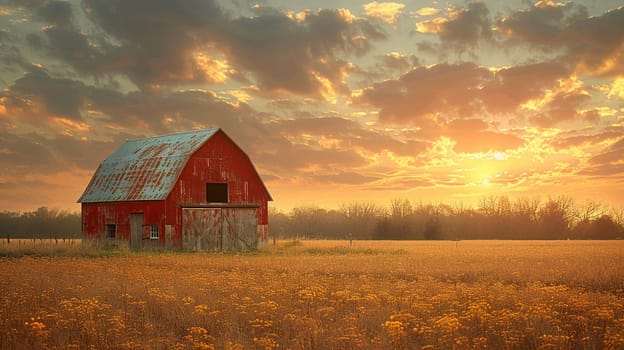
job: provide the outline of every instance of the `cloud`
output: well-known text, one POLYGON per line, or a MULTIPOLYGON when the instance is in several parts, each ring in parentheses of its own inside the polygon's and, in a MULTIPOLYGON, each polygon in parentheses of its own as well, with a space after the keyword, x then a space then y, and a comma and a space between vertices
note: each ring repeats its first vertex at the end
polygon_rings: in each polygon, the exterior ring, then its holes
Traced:
POLYGON ((443 41, 452 42, 458 45, 465 46, 473 45, 480 39, 488 39, 491 35, 491 22, 489 18, 489 11, 484 3, 480 2, 473 2, 468 4, 466 8, 452 8, 449 14, 449 20, 442 25, 442 29, 439 33, 440 37, 443 41))
POLYGON ((514 111, 521 105, 533 99, 541 97, 546 90, 554 88, 558 84, 558 80, 568 77, 571 72, 566 66, 556 62, 543 62, 541 63, 529 64, 503 68, 497 71, 492 79, 483 87, 482 91, 483 99, 487 106, 488 110, 494 113, 508 113, 514 111))
POLYGON ((276 11, 267 12, 261 16, 250 18, 239 18, 232 21, 224 40, 220 41, 221 47, 235 65, 254 74, 261 89, 273 92, 286 92, 304 95, 332 97, 337 94, 344 94, 350 91, 344 80, 351 68, 350 63, 335 56, 339 53, 360 55, 369 50, 369 40, 382 38, 383 34, 372 25, 362 20, 354 19, 347 10, 321 10, 316 12, 309 11, 296 20, 276 11))
POLYGON ((2 171, 4 176, 15 175, 21 176, 30 172, 43 172, 51 170, 56 171, 60 170, 53 155, 46 147, 36 140, 30 138, 14 136, 10 134, 5 130, 0 131, 0 144, 2 144, 2 152, 0 152, 0 164, 2 164, 2 171))
POLYGON ((511 15, 499 19, 496 24, 498 32, 503 34, 511 40, 510 45, 516 42, 524 43, 548 52, 555 52, 562 49, 561 59, 575 66, 580 73, 586 73, 610 76, 620 76, 624 71, 624 28, 621 24, 624 20, 624 6, 611 10, 599 16, 589 16, 586 9, 581 5, 577 5, 573 3, 558 3, 550 1, 540 1, 527 10, 514 11, 511 15))
MULTIPOLYGON (((43 35, 33 32, 29 32, 24 36, 30 47, 43 52, 48 56, 57 58, 71 65, 74 69, 83 74, 91 74, 100 75, 100 62, 106 50, 110 48, 106 41, 93 35, 90 37, 79 27, 74 8, 69 1, 35 1, 19 2, 20 9, 26 9, 31 12, 26 12, 27 18, 34 23, 44 23, 40 31, 43 35)), ((22 39, 18 37, 12 38, 17 42, 22 39)))
POLYGON ((447 129, 444 134, 456 141, 454 151, 458 152, 471 153, 493 151, 502 151, 519 148, 527 143, 521 138, 509 133, 491 131, 487 130, 490 126, 481 119, 455 119, 447 124, 447 129))
POLYGON ((434 181, 426 174, 421 176, 399 175, 394 175, 389 178, 388 181, 380 181, 369 186, 367 186, 367 190, 376 191, 399 191, 404 194, 408 190, 416 188, 429 188, 435 186, 438 181, 443 181, 446 179, 437 179, 434 181))
POLYGON ((485 114, 498 119, 509 114, 528 119, 533 125, 552 126, 564 121, 577 119, 583 116, 580 110, 584 103, 589 102, 590 96, 579 79, 571 75, 571 70, 564 65, 553 62, 544 62, 497 69, 490 69, 471 63, 449 64, 439 64, 428 67, 417 67, 397 79, 377 83, 365 89, 353 98, 354 103, 379 108, 379 120, 384 123, 412 124, 423 126, 459 118, 469 118, 485 114))
MULTIPOLYGON (((26 37, 32 48, 68 64, 82 76, 96 78, 119 74, 127 77, 143 91, 193 84, 219 84, 232 80, 257 85, 259 93, 275 93, 298 94, 321 98, 332 99, 339 94, 348 94, 350 89, 344 81, 353 67, 346 57, 362 55, 370 49, 370 41, 384 39, 385 35, 377 25, 355 17, 346 9, 306 11, 294 16, 269 7, 256 6, 252 17, 235 17, 221 8, 215 1, 186 0, 173 2, 165 0, 140 0, 131 2, 120 0, 85 0, 80 8, 63 1, 30 2, 26 8, 34 21, 45 23, 39 33, 28 33, 26 37)), ((2 54, 4 61, 19 58, 19 50, 14 55, 2 54)))
POLYGON ((624 100, 624 79, 623 77, 619 77, 614 80, 610 87, 608 93, 608 98, 617 97, 621 99, 624 100))
POLYGON ((244 77, 237 72, 250 73, 260 89, 273 92, 284 92, 316 96, 330 96, 348 91, 344 80, 350 68, 349 62, 335 57, 338 53, 361 54, 369 50, 369 40, 384 38, 382 32, 364 20, 356 19, 346 10, 320 10, 316 12, 308 11, 295 18, 271 8, 256 7, 256 16, 231 18, 212 1, 149 1, 139 2, 88 0, 86 4, 87 13, 110 34, 122 42, 120 47, 107 55, 107 67, 116 67, 126 73, 141 86, 157 84, 169 84, 192 81, 211 83, 224 81, 226 76, 244 77), (216 70, 217 74, 206 74, 205 62, 212 63, 208 71, 216 70))
POLYGON ((409 57, 396 52, 389 52, 382 57, 382 60, 385 67, 399 71, 403 71, 412 67, 417 62, 417 58, 413 57, 409 57))
MULTIPOLYGON (((9 75, 18 74, 29 68, 31 65, 22 54, 20 49, 14 44, 12 39, 7 33, 0 30, 0 72, 9 75)), ((5 80, 5 76, 0 76, 0 82, 7 86, 9 82, 5 80)))
POLYGON ((84 92, 87 87, 83 84, 73 80, 61 78, 51 78, 45 70, 34 68, 31 71, 25 74, 14 82, 9 88, 0 93, 0 102, 12 117, 27 120, 46 118, 50 116, 61 116, 76 121, 82 120, 81 109, 84 103, 84 92))
POLYGON ((617 176, 624 177, 624 136, 617 141, 598 154, 591 157, 588 163, 588 167, 582 170, 581 173, 593 176, 604 177, 610 177, 617 176))
POLYGON ((331 149, 349 150, 362 152, 368 154, 377 154, 386 151, 399 156, 415 156, 424 151, 427 146, 426 142, 411 140, 401 141, 387 134, 365 128, 360 124, 352 120, 340 117, 318 117, 314 118, 302 118, 287 120, 275 121, 272 128, 281 134, 300 141, 306 137, 310 138, 310 145, 317 147, 323 147, 331 149))
MULTIPOLYGON (((480 153, 496 151, 506 151, 516 149, 523 146, 527 143, 521 136, 517 136, 513 131, 496 131, 492 124, 477 118, 472 118, 468 119, 454 119, 439 125, 433 126, 423 129, 408 132, 406 137, 417 138, 423 140, 422 144, 426 146, 426 150, 425 155, 432 152, 437 149, 441 150, 442 157, 453 158, 457 156, 451 153, 480 153)), ((426 162, 429 159, 420 159, 426 162)))
POLYGON ((364 5, 364 10, 367 16, 377 18, 389 24, 396 24, 397 18, 400 14, 402 10, 406 5, 402 3, 392 2, 380 2, 374 1, 364 5))
POLYGON ((551 45, 558 45, 565 27, 565 23, 571 20, 567 15, 573 11, 578 11, 582 12, 586 11, 583 7, 577 6, 572 3, 563 4, 550 1, 538 1, 528 9, 515 11, 511 15, 500 18, 497 22, 497 30, 503 33, 510 38, 516 39, 546 48, 551 45))
POLYGON ((583 135, 567 136, 555 139, 551 143, 555 148, 559 150, 574 147, 593 146, 609 140, 618 138, 621 136, 621 132, 609 130, 595 134, 583 135))
POLYGON ((602 153, 595 156, 590 159, 590 163, 595 164, 602 164, 609 163, 611 164, 624 162, 624 137, 619 140, 610 146, 602 153))
POLYGON ((0 140, 3 148, 0 154, 0 162, 3 168, 3 175, 12 177, 17 181, 22 176, 37 174, 43 175, 56 173, 73 169, 95 169, 101 160, 108 156, 123 140, 123 134, 112 141, 83 140, 69 136, 57 135, 53 137, 48 137, 38 133, 21 134, 13 134, 7 129, 0 131, 0 140))
POLYGON ((552 92, 546 94, 538 104, 539 106, 536 114, 530 118, 534 124, 544 127, 550 127, 562 122, 585 117, 584 118, 589 121, 597 121, 598 117, 594 111, 589 111, 589 113, 584 113, 579 109, 584 103, 589 101, 591 98, 588 92, 584 90, 583 85, 580 81, 573 79, 560 81, 560 85, 552 92), (573 84, 566 84, 571 80, 573 84))
POLYGON ((227 129, 246 130, 238 124, 254 127, 259 125, 257 113, 243 103, 234 105, 219 99, 213 93, 202 90, 154 91, 133 91, 125 94, 109 88, 91 86, 75 80, 51 77, 44 69, 32 69, 0 93, 0 105, 4 110, 4 117, 22 123, 29 123, 32 127, 45 128, 53 128, 53 124, 63 122, 66 126, 72 123, 88 123, 100 133, 116 133, 120 129, 143 135, 180 131, 194 128, 221 125, 227 129))
POLYGON ((264 142, 277 143, 281 138, 272 135, 264 126, 257 112, 242 103, 235 105, 220 100, 212 93, 201 90, 148 92, 137 91, 124 94, 110 89, 84 85, 79 81, 50 77, 44 70, 36 69, 24 75, 0 94, 0 119, 3 123, 3 142, 10 146, 2 157, 1 164, 12 164, 11 168, 19 169, 20 165, 32 164, 32 168, 41 173, 58 171, 70 165, 85 169, 92 169, 126 138, 134 138, 208 127, 222 127, 246 149, 257 150, 264 142), (28 154, 42 158, 31 159, 28 154))
POLYGON ((311 176, 311 178, 318 181, 322 183, 339 184, 345 184, 356 185, 368 183, 381 179, 379 176, 374 176, 364 175, 360 173, 352 172, 339 172, 334 174, 323 175, 311 176))
POLYGON ((564 43, 567 47, 572 60, 578 62, 580 71, 592 72, 599 75, 616 76, 621 76, 624 72, 624 29, 622 25, 624 18, 624 6, 610 11, 599 17, 590 17, 575 21, 567 28, 564 38, 564 43))
POLYGON ((492 37, 491 22, 487 6, 481 2, 471 2, 465 7, 450 7, 448 10, 448 17, 439 17, 419 22, 416 25, 417 31, 424 33, 433 33, 438 35, 440 39, 447 47, 460 51, 465 51, 475 46, 481 40, 488 40, 492 37))
POLYGON ((447 116, 462 115, 471 116, 477 111, 479 106, 475 104, 481 85, 491 80, 492 73, 487 69, 472 63, 464 63, 460 64, 439 64, 428 67, 417 67, 395 80, 387 80, 383 82, 374 84, 362 91, 361 95, 355 97, 355 102, 361 104, 379 108, 379 121, 386 123, 404 123, 423 124, 427 119, 432 120, 438 115, 447 116))
POLYGON ((37 15, 41 17, 45 21, 52 24, 60 26, 70 26, 73 19, 73 13, 72 8, 70 3, 65 1, 48 1, 46 2, 42 2, 41 6, 37 8, 37 15))
POLYGON ((360 142, 359 150, 375 149, 385 142, 387 147, 402 148, 403 143, 385 138, 363 129, 356 122, 339 118, 302 119, 279 123, 276 127, 270 127, 260 114, 244 103, 232 104, 222 101, 212 93, 203 90, 134 92, 123 94, 112 90, 90 86, 68 79, 51 78, 44 70, 35 70, 26 74, 1 94, 1 104, 4 109, 0 120, 4 120, 0 161, 15 177, 27 171, 40 174, 53 173, 69 168, 92 169, 126 139, 207 127, 222 127, 257 162, 257 166, 269 175, 293 175, 299 172, 322 175, 328 172, 335 173, 337 169, 364 166, 369 162, 351 147, 360 142), (345 143, 343 149, 316 142, 303 143, 291 136, 312 133, 325 142, 335 137, 345 143), (25 133, 19 129, 26 130, 40 129, 40 132, 25 133), (9 127, 16 122, 21 128, 9 127))
POLYGON ((424 7, 414 12, 414 13, 420 16, 430 16, 438 14, 440 11, 440 10, 435 8, 429 7, 424 7))
POLYGON ((263 152, 257 155, 254 159, 265 167, 283 176, 296 174, 307 175, 323 174, 347 168, 356 168, 368 164, 368 161, 356 152, 351 150, 333 149, 321 149, 299 144, 289 144, 288 147, 278 148, 273 152, 263 152))
POLYGON ((162 0, 152 1, 142 0, 129 2, 118 0, 107 1, 95 0, 86 0, 83 7, 88 17, 102 29, 108 37, 112 37, 117 44, 113 45, 99 58, 98 66, 100 71, 111 72, 121 72, 127 75, 139 86, 143 88, 187 82, 213 83, 212 75, 205 73, 194 54, 201 52, 205 45, 215 41, 228 19, 221 9, 212 1, 186 1, 174 2, 162 0))

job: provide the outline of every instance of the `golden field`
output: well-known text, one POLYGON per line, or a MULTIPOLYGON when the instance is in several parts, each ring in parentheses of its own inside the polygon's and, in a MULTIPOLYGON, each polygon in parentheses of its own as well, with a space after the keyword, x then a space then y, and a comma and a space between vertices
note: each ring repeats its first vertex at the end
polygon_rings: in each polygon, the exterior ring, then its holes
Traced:
POLYGON ((624 241, 421 241, 417 242, 353 241, 353 247, 346 241, 282 241, 253 253, 228 254, 101 251, 79 244, 66 245, 22 242, 0 243, 0 341, 0 349, 430 349, 624 349, 624 241))

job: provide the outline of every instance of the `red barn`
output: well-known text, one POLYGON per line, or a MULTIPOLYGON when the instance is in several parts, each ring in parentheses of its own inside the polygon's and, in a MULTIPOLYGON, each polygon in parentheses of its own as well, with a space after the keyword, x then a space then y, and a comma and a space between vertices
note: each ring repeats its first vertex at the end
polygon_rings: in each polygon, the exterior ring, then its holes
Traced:
POLYGON ((82 230, 86 238, 129 241, 130 247, 136 249, 152 246, 207 251, 251 250, 268 242, 268 212, 267 204, 272 198, 247 155, 219 128, 210 129, 128 141, 100 164, 83 194, 78 201, 82 208, 82 230))

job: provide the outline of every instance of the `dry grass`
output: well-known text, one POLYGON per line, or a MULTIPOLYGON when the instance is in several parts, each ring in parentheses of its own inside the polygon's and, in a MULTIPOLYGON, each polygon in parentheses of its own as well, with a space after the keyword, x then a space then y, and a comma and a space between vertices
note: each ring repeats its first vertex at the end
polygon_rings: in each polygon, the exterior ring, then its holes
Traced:
POLYGON ((60 257, 41 254, 20 255, 15 251, 0 261, 0 349, 56 348, 133 349, 150 348, 169 349, 461 349, 624 349, 624 242, 567 241, 553 242, 530 241, 392 242, 331 241, 289 241, 249 254, 136 253, 121 251, 111 255, 94 253, 85 258, 84 251, 67 251, 60 257))

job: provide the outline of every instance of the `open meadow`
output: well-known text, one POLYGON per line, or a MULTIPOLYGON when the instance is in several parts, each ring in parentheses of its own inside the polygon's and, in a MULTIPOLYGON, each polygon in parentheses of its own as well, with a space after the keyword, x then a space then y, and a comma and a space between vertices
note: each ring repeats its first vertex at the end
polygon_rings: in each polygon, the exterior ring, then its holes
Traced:
POLYGON ((624 241, 354 241, 351 247, 347 241, 281 241, 255 252, 231 254, 171 252, 132 252, 122 249, 98 249, 77 243, 0 242, 0 349, 327 349, 624 349, 624 241))

